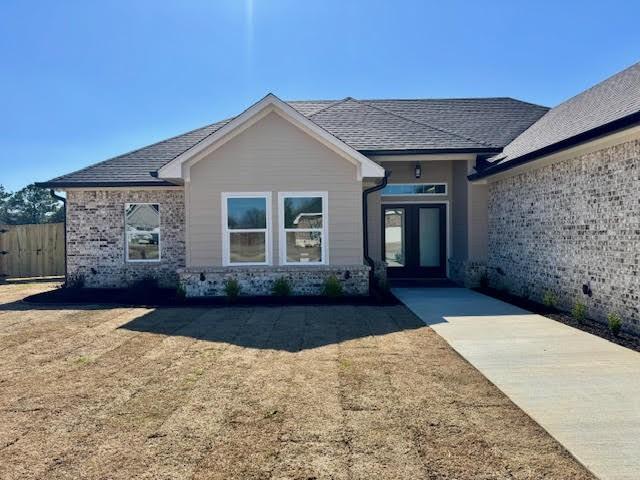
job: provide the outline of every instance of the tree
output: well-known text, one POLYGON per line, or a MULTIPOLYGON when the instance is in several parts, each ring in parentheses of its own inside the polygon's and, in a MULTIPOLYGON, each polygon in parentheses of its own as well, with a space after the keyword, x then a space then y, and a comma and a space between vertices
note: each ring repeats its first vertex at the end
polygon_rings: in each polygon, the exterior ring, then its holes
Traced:
POLYGON ((8 214, 7 210, 8 204, 7 206, 8 201, 11 196, 11 194, 5 189, 3 185, 0 185, 0 224, 4 224, 8 223, 8 214))
POLYGON ((62 220, 63 214, 61 202, 51 197, 50 193, 45 189, 40 188, 32 184, 14 193, 5 201, 6 207, 6 223, 13 224, 48 223, 62 220))

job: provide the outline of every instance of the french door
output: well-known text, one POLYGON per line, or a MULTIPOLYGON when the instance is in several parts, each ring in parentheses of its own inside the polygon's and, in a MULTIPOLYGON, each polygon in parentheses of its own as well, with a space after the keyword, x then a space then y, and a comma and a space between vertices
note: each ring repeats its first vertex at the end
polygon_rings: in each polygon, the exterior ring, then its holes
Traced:
POLYGON ((382 204, 382 234, 383 260, 388 264, 387 273, 389 277, 402 278, 442 278, 446 276, 446 244, 447 240, 446 229, 446 204, 382 204))

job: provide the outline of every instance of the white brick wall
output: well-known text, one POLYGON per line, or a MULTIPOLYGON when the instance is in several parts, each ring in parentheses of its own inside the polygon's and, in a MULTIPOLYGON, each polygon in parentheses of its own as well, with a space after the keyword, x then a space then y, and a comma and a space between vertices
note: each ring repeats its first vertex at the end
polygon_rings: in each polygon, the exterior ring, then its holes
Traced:
POLYGON ((174 189, 168 190, 152 189, 147 190, 102 190, 80 191, 70 190, 67 194, 67 247, 68 273, 70 277, 83 276, 86 287, 125 287, 140 278, 150 275, 156 277, 163 286, 175 286, 177 282, 176 268, 185 267, 184 212, 184 198, 183 191, 174 189), (130 263, 125 261, 124 212, 124 205, 131 202, 160 203, 161 227, 161 261, 150 263, 130 263))
POLYGON ((625 321, 625 328, 639 332, 640 258, 640 140, 620 144, 489 184, 489 274, 492 285, 509 290, 513 293, 540 301, 546 290, 554 292, 562 308, 569 310, 578 299, 587 305, 589 316, 604 321, 608 313, 617 312, 625 321), (582 293, 582 284, 591 281, 593 295, 590 299, 582 293))

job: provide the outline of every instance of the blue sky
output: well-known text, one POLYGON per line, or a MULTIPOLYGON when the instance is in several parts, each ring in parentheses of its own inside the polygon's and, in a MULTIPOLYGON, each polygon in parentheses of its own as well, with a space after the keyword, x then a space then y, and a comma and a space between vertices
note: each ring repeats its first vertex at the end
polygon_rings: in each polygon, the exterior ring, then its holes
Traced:
POLYGON ((1 0, 0 11, 0 182, 11 190, 69 172, 95 162, 238 113, 270 91, 285 99, 332 98, 377 98, 508 96, 552 106, 640 59, 639 2, 539 0, 535 2, 405 1, 195 0, 55 1, 1 0))

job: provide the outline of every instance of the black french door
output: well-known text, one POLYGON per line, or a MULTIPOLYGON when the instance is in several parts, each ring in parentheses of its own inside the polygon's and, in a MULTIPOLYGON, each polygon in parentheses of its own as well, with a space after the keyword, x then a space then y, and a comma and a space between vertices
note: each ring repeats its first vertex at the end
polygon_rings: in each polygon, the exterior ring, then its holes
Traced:
POLYGON ((446 244, 447 240, 446 225, 446 204, 382 204, 382 251, 383 259, 388 264, 387 273, 389 277, 400 278, 446 278, 446 244))

